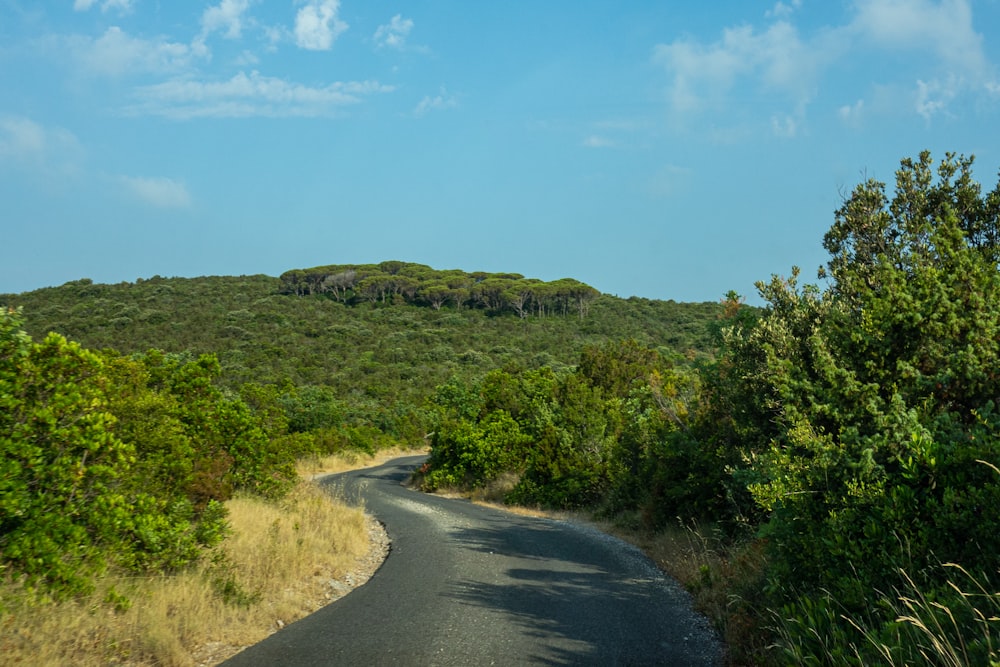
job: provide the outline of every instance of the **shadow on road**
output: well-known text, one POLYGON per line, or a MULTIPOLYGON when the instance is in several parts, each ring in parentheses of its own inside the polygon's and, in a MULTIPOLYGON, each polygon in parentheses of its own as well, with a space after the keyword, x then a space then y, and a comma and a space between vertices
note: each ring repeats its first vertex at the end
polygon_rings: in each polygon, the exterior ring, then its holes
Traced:
POLYGON ((501 615, 520 626, 525 636, 537 638, 540 651, 530 657, 533 663, 554 665, 585 664, 620 665, 670 664, 685 665, 716 664, 715 640, 705 621, 691 614, 688 596, 676 583, 664 577, 646 558, 631 546, 606 536, 595 542, 590 530, 548 520, 529 520, 511 530, 508 524, 485 528, 462 528, 452 531, 451 538, 470 551, 489 558, 496 568, 492 582, 464 580, 454 581, 445 595, 466 605, 501 615))

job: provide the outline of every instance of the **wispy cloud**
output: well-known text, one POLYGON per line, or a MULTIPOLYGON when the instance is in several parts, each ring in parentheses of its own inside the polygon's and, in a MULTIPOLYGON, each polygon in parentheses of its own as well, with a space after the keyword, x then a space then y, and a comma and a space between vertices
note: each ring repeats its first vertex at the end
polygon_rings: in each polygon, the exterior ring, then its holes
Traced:
POLYGON ((928 119, 946 110, 952 100, 964 93, 980 93, 995 84, 994 69, 982 49, 982 36, 974 30, 971 5, 967 0, 855 0, 850 6, 850 16, 843 24, 826 26, 806 37, 802 35, 791 19, 801 8, 801 0, 777 3, 764 15, 769 22, 762 28, 746 25, 725 28, 718 39, 709 43, 686 38, 655 46, 652 60, 663 68, 670 78, 668 97, 672 111, 680 118, 730 108, 739 85, 749 86, 750 93, 774 105, 776 92, 789 110, 771 116, 774 132, 786 136, 796 133, 831 68, 858 53, 931 54, 934 58, 914 57, 913 72, 922 72, 909 81, 913 110, 928 119))
POLYGON ((445 89, 441 87, 440 94, 433 96, 427 95, 419 101, 413 112, 414 115, 420 117, 432 111, 444 110, 454 108, 458 106, 458 96, 450 93, 445 89))
POLYGON ((838 115, 843 122, 850 127, 858 127, 862 121, 865 108, 864 100, 859 99, 852 105, 847 105, 841 106, 838 110, 838 115))
POLYGON ((800 131, 800 119, 790 114, 778 113, 771 116, 771 126, 772 132, 775 136, 783 138, 794 138, 800 131))
POLYGON ((204 117, 246 117, 255 116, 278 117, 311 117, 331 115, 345 107, 359 103, 364 96, 391 92, 395 88, 375 81, 351 82, 337 82, 321 87, 312 87, 262 75, 254 71, 249 74, 241 72, 227 81, 211 82, 188 80, 175 80, 137 88, 137 94, 142 102, 128 110, 134 114, 157 115, 180 120, 204 117))
POLYGON ((886 51, 918 54, 933 53, 936 61, 912 84, 914 91, 912 97, 914 110, 928 121, 934 116, 946 112, 951 102, 962 94, 978 92, 987 87, 992 79, 994 68, 982 49, 982 36, 973 27, 972 9, 968 0, 942 0, 938 3, 927 0, 858 0, 855 4, 856 13, 850 27, 862 42, 886 51))
POLYGON ((933 51, 941 61, 957 69, 980 72, 988 68, 988 62, 982 50, 982 36, 973 29, 972 8, 967 0, 942 0, 938 3, 927 0, 857 0, 854 4, 855 14, 850 27, 864 38, 881 48, 894 51, 933 51))
POLYGON ((784 94, 794 104, 803 104, 813 95, 818 74, 828 53, 816 50, 816 45, 804 42, 793 24, 779 20, 761 32, 748 25, 725 29, 720 40, 709 45, 686 39, 659 45, 654 50, 653 59, 670 73, 673 79, 669 96, 675 111, 686 113, 725 107, 729 91, 742 79, 752 79, 767 89, 784 94))
POLYGON ((161 208, 186 208, 190 206, 192 199, 185 185, 181 182, 166 177, 155 177, 151 178, 141 177, 119 176, 117 180, 134 196, 151 205, 161 208))
POLYGON ((348 29, 348 24, 339 18, 339 0, 310 0, 307 4, 298 11, 295 21, 294 32, 296 43, 300 48, 311 50, 329 50, 338 36, 348 29))
POLYGON ((791 0, 789 5, 779 0, 772 9, 767 11, 765 15, 768 18, 785 19, 792 15, 795 11, 801 7, 802 1, 800 0, 791 0))
POLYGON ((689 187, 693 171, 689 168, 668 164, 660 168, 648 181, 646 185, 647 194, 655 198, 667 198, 672 197, 685 190, 689 187))
POLYGON ((932 79, 928 81, 918 80, 915 96, 914 105, 915 109, 925 120, 930 121, 934 116, 947 111, 949 103, 959 95, 964 83, 952 76, 946 79, 932 79))
POLYGON ((407 39, 414 26, 414 22, 410 19, 404 19, 400 14, 396 14, 388 24, 380 25, 377 29, 373 38, 377 48, 387 48, 401 50, 405 48, 407 39))
POLYGON ((201 19, 202 31, 201 39, 214 32, 221 32, 226 39, 236 39, 241 36, 244 23, 244 15, 250 4, 250 0, 222 0, 219 4, 205 9, 201 19))
POLYGON ((75 135, 67 130, 57 127, 48 127, 29 118, 20 116, 0 116, 0 164, 6 164, 21 168, 64 171, 76 169, 82 158, 83 150, 75 135))
POLYGON ((74 10, 79 11, 86 11, 95 6, 99 5, 102 12, 107 12, 112 9, 116 9, 121 13, 128 13, 132 8, 132 0, 104 0, 104 2, 98 2, 98 0, 74 0, 74 10))
POLYGON ((133 74, 168 74, 188 69, 195 62, 208 55, 204 50, 187 44, 160 39, 149 40, 131 36, 117 26, 112 26, 96 39, 80 36, 70 37, 58 44, 67 46, 76 63, 81 64, 87 73, 113 77, 133 74))
POLYGON ((597 134, 586 137, 583 141, 583 146, 589 148, 612 148, 617 147, 617 143, 609 138, 597 134))

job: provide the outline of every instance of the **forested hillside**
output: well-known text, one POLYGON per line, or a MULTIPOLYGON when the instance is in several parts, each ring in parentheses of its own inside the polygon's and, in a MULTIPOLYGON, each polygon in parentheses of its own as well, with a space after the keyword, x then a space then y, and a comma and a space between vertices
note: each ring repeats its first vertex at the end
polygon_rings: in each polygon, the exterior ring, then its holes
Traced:
POLYGON ((214 354, 221 363, 220 383, 235 392, 248 382, 277 387, 309 387, 329 394, 342 411, 397 437, 410 438, 421 434, 411 415, 438 385, 454 377, 470 379, 498 367, 573 366, 584 346, 627 336, 662 351, 667 357, 689 359, 711 354, 711 330, 722 308, 716 303, 690 304, 603 295, 576 280, 528 281, 517 275, 436 271, 425 266, 393 261, 375 265, 350 265, 288 271, 280 278, 261 276, 145 279, 113 285, 95 284, 86 279, 18 295, 0 295, 0 306, 22 308, 26 332, 39 339, 53 330, 90 349, 110 348, 126 354, 154 349, 184 355, 214 354), (451 296, 440 302, 436 300, 442 284, 451 296), (383 291, 371 299, 373 283, 383 291), (524 308, 515 309, 508 297, 524 308))

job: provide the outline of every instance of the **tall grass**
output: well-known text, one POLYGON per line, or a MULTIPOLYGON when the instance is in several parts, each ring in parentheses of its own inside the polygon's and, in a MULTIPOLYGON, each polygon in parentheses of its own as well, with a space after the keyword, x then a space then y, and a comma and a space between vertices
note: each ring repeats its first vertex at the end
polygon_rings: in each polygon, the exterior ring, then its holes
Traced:
POLYGON ((233 534, 196 569, 175 575, 146 578, 107 576, 94 594, 57 605, 40 599, 9 580, 0 585, 0 656, 4 665, 58 666, 155 665, 184 667, 205 662, 212 663, 258 641, 280 627, 315 610, 334 595, 330 583, 351 570, 369 548, 369 533, 363 511, 332 498, 313 484, 303 481, 280 504, 240 496, 227 502, 233 534))
POLYGON ((774 613, 776 641, 775 647, 782 659, 791 664, 834 665, 886 665, 890 667, 931 666, 939 667, 1000 666, 1000 595, 985 577, 973 575, 960 565, 949 563, 942 566, 953 573, 944 585, 931 589, 922 588, 902 571, 904 585, 889 594, 875 592, 868 613, 861 615, 849 612, 828 596, 814 600, 803 600, 796 605, 774 613))

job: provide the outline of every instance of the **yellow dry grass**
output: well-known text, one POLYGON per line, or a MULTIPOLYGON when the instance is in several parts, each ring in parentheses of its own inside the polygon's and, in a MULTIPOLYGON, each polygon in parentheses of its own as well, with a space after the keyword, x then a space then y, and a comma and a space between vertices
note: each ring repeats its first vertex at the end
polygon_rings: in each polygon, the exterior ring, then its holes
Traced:
MULTIPOLYGON (((309 481, 302 481, 290 495, 277 504, 252 497, 237 497, 227 502, 233 534, 200 567, 178 575, 147 578, 109 576, 102 581, 93 595, 59 604, 34 601, 17 584, 0 583, 0 656, 4 665, 58 666, 157 665, 182 667, 217 663, 245 646, 255 643, 284 625, 312 612, 332 597, 331 583, 351 571, 370 548, 369 532, 363 510, 331 497, 309 481), (114 600, 125 598, 129 601, 115 606, 114 600)), ((374 465, 411 451, 385 451, 374 457, 337 457, 311 462, 303 472, 304 480, 317 475, 374 465)))
POLYGON ((364 453, 347 451, 322 457, 310 457, 302 459, 298 463, 297 469, 300 476, 307 479, 327 474, 332 474, 345 471, 377 466, 399 457, 423 454, 429 453, 428 449, 415 450, 393 447, 380 450, 373 455, 369 455, 364 453))

